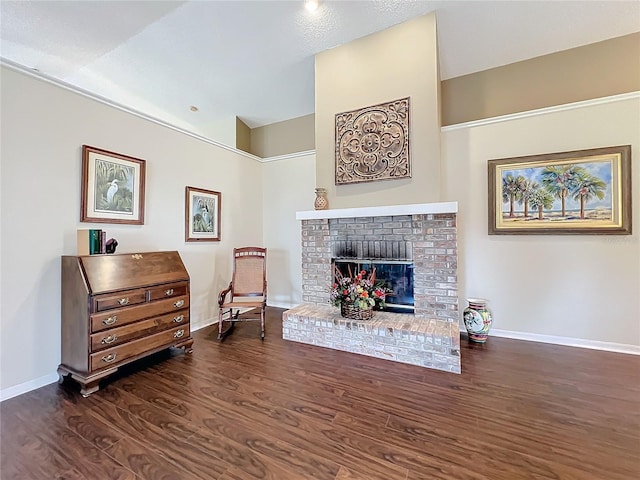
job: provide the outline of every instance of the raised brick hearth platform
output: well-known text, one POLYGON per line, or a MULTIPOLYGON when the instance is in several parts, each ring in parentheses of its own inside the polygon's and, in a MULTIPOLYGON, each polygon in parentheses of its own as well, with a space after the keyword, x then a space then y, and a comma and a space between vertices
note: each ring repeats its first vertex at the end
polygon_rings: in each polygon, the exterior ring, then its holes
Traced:
POLYGON ((390 360, 457 373, 460 373, 460 341, 458 324, 443 320, 416 318, 410 315, 380 311, 370 320, 351 320, 342 317, 338 307, 310 304, 303 304, 283 312, 283 339, 390 360))

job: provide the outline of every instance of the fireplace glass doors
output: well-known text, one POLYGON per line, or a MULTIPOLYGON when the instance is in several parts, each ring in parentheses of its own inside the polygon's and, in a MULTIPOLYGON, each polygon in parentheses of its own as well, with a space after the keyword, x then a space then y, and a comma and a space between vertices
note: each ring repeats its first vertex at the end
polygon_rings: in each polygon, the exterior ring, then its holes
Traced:
POLYGON ((333 263, 336 267, 343 275, 349 276, 349 268, 352 273, 364 270, 370 273, 375 266, 376 274, 376 279, 385 282, 387 288, 391 289, 393 293, 388 295, 386 299, 387 306, 384 311, 414 314, 413 272, 413 262, 409 261, 375 260, 358 260, 352 259, 346 260, 334 259, 333 263))

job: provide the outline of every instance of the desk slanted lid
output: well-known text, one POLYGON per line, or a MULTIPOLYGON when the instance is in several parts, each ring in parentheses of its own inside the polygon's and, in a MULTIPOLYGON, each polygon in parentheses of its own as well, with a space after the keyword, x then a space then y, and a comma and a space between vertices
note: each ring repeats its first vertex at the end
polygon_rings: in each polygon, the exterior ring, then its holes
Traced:
POLYGON ((81 256, 77 257, 85 278, 90 294, 96 294, 132 288, 143 287, 172 282, 189 281, 189 275, 177 251, 167 251, 165 252, 151 252, 81 256))

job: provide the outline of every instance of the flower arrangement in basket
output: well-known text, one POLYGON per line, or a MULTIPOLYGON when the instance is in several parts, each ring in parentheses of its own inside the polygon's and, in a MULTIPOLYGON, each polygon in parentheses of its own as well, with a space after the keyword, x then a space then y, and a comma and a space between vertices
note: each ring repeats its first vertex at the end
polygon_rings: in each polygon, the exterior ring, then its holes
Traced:
POLYGON ((385 302, 387 294, 391 293, 390 289, 386 288, 384 282, 375 280, 375 266, 369 276, 364 269, 353 276, 350 267, 348 267, 348 276, 343 275, 334 264, 334 274, 335 282, 331 288, 330 297, 330 301, 333 305, 341 307, 341 315, 347 318, 364 320, 372 318, 374 309, 378 310, 382 309, 386 306, 385 302))

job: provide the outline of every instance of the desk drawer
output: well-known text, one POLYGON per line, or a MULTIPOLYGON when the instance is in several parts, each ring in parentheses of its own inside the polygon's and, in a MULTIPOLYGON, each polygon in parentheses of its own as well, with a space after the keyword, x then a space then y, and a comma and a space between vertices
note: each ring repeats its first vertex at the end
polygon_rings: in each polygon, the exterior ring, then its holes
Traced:
POLYGON ((91 372, 118 365, 129 358, 142 354, 148 351, 162 347, 165 345, 168 347, 178 342, 182 339, 190 337, 190 331, 189 324, 181 326, 146 337, 131 341, 90 355, 90 368, 91 372))
POLYGON ((91 333, 95 333, 101 331, 129 324, 144 319, 175 312, 189 308, 189 295, 177 297, 157 301, 142 305, 131 307, 122 308, 101 313, 97 313, 90 316, 91 322, 91 333))
POLYGON ((164 285, 156 287, 149 288, 149 301, 153 301, 168 298, 173 298, 173 297, 186 295, 188 292, 188 285, 185 281, 181 283, 177 283, 164 285))
POLYGON ((146 303, 146 289, 139 289, 137 290, 132 290, 119 292, 115 294, 100 295, 95 297, 94 300, 95 311, 99 312, 111 309, 124 307, 134 305, 146 303))
POLYGON ((189 320, 189 313, 188 309, 169 314, 143 320, 123 326, 102 331, 91 335, 91 352, 103 350, 141 337, 146 336, 181 325, 188 324, 189 320))

